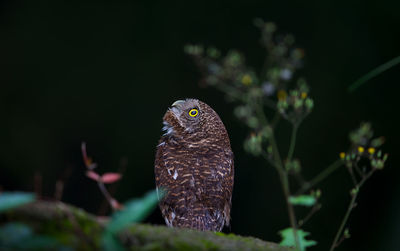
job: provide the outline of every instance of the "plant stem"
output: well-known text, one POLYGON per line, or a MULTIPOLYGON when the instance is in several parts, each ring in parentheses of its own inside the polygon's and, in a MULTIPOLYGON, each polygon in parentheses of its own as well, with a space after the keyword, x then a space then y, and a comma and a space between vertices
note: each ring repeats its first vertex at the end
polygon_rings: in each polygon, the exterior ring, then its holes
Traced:
POLYGON ((255 110, 256 115, 261 119, 261 123, 264 125, 269 125, 269 123, 264 111, 263 102, 260 98, 259 98, 255 100, 251 100, 250 104, 252 105, 254 110, 255 110))
POLYGON ((359 176, 363 178, 365 175, 359 168, 357 164, 358 163, 355 163, 354 167, 357 172, 359 176))
POLYGON ((300 250, 300 242, 298 238, 297 231, 297 222, 293 206, 290 202, 289 200, 290 196, 290 191, 288 177, 287 173, 283 171, 279 174, 285 198, 288 210, 289 220, 290 218, 290 224, 293 230, 295 245, 296 250, 300 250))
POLYGON ((275 139, 274 133, 272 128, 270 126, 269 128, 270 132, 269 135, 270 135, 269 139, 271 144, 274 160, 279 171, 281 175, 281 173, 285 173, 284 167, 279 152, 275 139))
POLYGON ((294 125, 293 125, 291 137, 290 146, 289 148, 287 160, 290 161, 291 161, 293 156, 296 140, 297 133, 298 127, 298 125, 296 124, 294 125))
MULTIPOLYGON (((264 125, 266 125, 270 132, 270 136, 269 138, 272 148, 275 166, 279 174, 280 179, 285 198, 288 210, 289 217, 291 226, 293 230, 295 245, 296 250, 300 250, 301 246, 300 247, 300 242, 297 233, 297 222, 293 206, 289 201, 290 195, 290 188, 289 184, 288 175, 284 168, 284 166, 281 158, 279 152, 276 142, 274 134, 274 129, 270 126, 263 110, 263 104, 260 99, 254 106, 256 113, 261 120, 264 125)), ((295 130, 292 135, 292 139, 291 143, 292 153, 293 154, 294 147, 297 130, 298 126, 295 126, 295 130)), ((268 161, 269 160, 268 156, 264 155, 268 161)))
POLYGON ((276 111, 271 123, 271 127, 274 129, 278 123, 281 117, 278 111, 276 111))
POLYGON ((112 210, 116 210, 116 209, 113 202, 114 199, 113 198, 108 191, 105 186, 103 182, 97 181, 99 182, 97 182, 100 189, 106 199, 110 205, 112 209, 112 210))
POLYGON ((355 177, 354 173, 351 167, 347 167, 348 170, 351 177, 353 183, 356 188, 357 185, 357 181, 355 177))
POLYGON ((345 225, 348 219, 353 208, 354 208, 356 199, 359 192, 359 187, 358 187, 354 189, 355 193, 353 194, 352 195, 352 199, 347 210, 345 215, 337 232, 333 242, 330 248, 330 251, 332 251, 336 248, 337 244, 345 225))
POLYGON ((334 240, 330 248, 330 251, 332 251, 337 247, 339 238, 340 238, 341 234, 348 219, 353 208, 354 208, 356 199, 359 192, 362 186, 371 176, 376 170, 377 169, 372 169, 368 174, 364 176, 362 180, 357 184, 356 184, 355 188, 352 189, 352 199, 347 210, 345 215, 337 232, 334 240))
POLYGON ((297 222, 293 206, 290 202, 289 200, 290 196, 290 190, 288 176, 284 168, 279 152, 275 139, 272 128, 269 129, 271 130, 270 137, 270 142, 273 150, 274 160, 275 158, 276 167, 278 171, 281 183, 285 198, 288 210, 289 217, 291 228, 292 226, 294 237, 296 250, 300 250, 300 244, 297 233, 297 222))
POLYGON ((305 218, 299 221, 299 227, 302 227, 316 212, 321 209, 321 204, 315 204, 311 210, 306 216, 305 218))
POLYGON ((372 78, 378 75, 391 68, 400 63, 400 56, 397 56, 389 61, 377 67, 369 72, 358 79, 348 87, 348 92, 352 92, 360 86, 368 81, 372 78))
POLYGON ((268 155, 267 152, 263 151, 261 151, 261 154, 267 162, 271 164, 271 166, 272 166, 277 170, 275 171, 279 172, 279 168, 277 167, 276 163, 271 160, 268 155))
POLYGON ((305 183, 296 193, 296 195, 302 194, 326 178, 333 172, 341 166, 342 166, 343 162, 342 160, 337 160, 329 166, 322 171, 309 182, 305 183))
POLYGON ((246 102, 242 94, 235 89, 226 84, 220 84, 222 85, 218 85, 217 88, 218 89, 223 92, 227 94, 229 97, 229 95, 234 98, 240 101, 245 102, 246 102))

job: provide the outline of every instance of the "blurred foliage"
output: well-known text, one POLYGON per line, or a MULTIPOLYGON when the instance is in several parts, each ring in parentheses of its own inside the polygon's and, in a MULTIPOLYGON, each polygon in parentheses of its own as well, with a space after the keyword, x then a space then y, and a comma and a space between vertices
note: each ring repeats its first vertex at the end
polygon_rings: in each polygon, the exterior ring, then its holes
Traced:
POLYGON ((398 56, 387 62, 379 66, 361 77, 353 83, 348 87, 348 91, 351 92, 355 90, 368 81, 372 78, 377 76, 379 75, 400 63, 400 56, 398 56))
POLYGON ((34 233, 31 227, 25 224, 16 222, 14 223, 8 223, 0 227, 0 250, 50 250, 61 249, 66 251, 70 249, 61 245, 57 240, 51 237, 44 235, 39 235, 34 233))
MULTIPOLYGON (((124 250, 117 237, 121 231, 133 223, 139 222, 145 219, 154 209, 158 202, 158 198, 163 196, 164 192, 154 190, 146 194, 143 198, 131 200, 124 204, 123 209, 114 213, 111 219, 107 224, 104 230, 102 238, 102 245, 105 250, 124 250)), ((16 249, 41 250, 43 249, 50 250, 58 248, 63 248, 63 250, 70 250, 63 246, 54 238, 46 235, 41 235, 35 234, 32 228, 28 224, 17 222, 11 222, 0 226, 0 249, 9 250, 16 249)), ((0 193, 0 213, 35 201, 35 195, 30 193, 15 192, 11 193, 7 192, 0 193)), ((80 229, 79 233, 84 233, 84 229, 80 229)))
POLYGON ((0 213, 13 208, 29 203, 35 201, 35 194, 31 193, 19 192, 1 192, 0 195, 0 213))
MULTIPOLYGON (((297 125, 309 114, 313 107, 313 100, 308 96, 309 88, 304 78, 297 76, 296 71, 303 66, 302 60, 304 56, 303 50, 294 46, 295 41, 293 35, 276 35, 276 26, 272 23, 265 23, 259 19, 255 19, 255 25, 260 28, 262 36, 261 44, 266 51, 266 58, 263 67, 258 71, 246 65, 244 56, 239 52, 235 50, 231 50, 223 57, 218 49, 212 47, 205 49, 200 45, 187 45, 184 49, 186 53, 193 56, 204 77, 202 81, 206 84, 222 90, 230 101, 239 101, 241 104, 235 108, 234 114, 248 126, 256 131, 264 130, 265 121, 260 121, 264 119, 263 111, 258 109, 264 106, 278 111, 281 116, 292 123, 297 125)), ((257 147, 249 147, 245 148, 257 154, 257 147)), ((256 144, 259 140, 252 141, 256 144)), ((264 131, 262 135, 267 136, 264 131)))
MULTIPOLYGON (((154 186, 153 169, 154 148, 159 137, 161 118, 170 102, 179 98, 196 97, 212 105, 220 115, 229 132, 237 166, 232 211, 232 232, 277 241, 276 228, 285 223, 284 202, 277 188, 277 178, 271 169, 264 169, 259 158, 247 157, 241 148, 246 128, 240 127, 230 113, 233 105, 226 105, 221 97, 194 84, 198 75, 181 50, 184 43, 200 43, 221 47, 220 55, 226 55, 224 48, 234 48, 246 54, 246 62, 251 63, 258 73, 264 57, 254 41, 260 36, 250 20, 257 16, 277 21, 280 31, 289 31, 296 35, 296 43, 305 48, 306 56, 301 74, 307 78, 315 106, 312 114, 303 122, 295 155, 301 156, 302 173, 306 179, 314 176, 340 152, 348 150, 346 136, 349 128, 356 128, 360 121, 372 120, 376 133, 385 135, 386 141, 383 149, 392 154, 385 165, 398 166, 400 160, 395 153, 400 139, 397 111, 399 87, 399 65, 377 78, 372 78, 349 96, 346 92, 348 85, 368 71, 400 54, 399 14, 400 1, 322 1, 318 2, 280 1, 244 1, 222 2, 206 1, 200 4, 141 1, 88 1, 74 2, 45 0, 38 3, 27 1, 3 1, 1 5, 1 62, 3 73, 0 77, 2 85, 0 108, 2 112, 1 137, 0 190, 32 190, 34 173, 41 173, 43 178, 43 197, 53 197, 54 181, 59 179, 66 182, 62 200, 94 213, 98 213, 101 196, 94 184, 86 181, 82 174, 81 157, 77 147, 83 139, 90 144, 104 166, 118 167, 120 159, 129 159, 128 171, 116 189, 118 197, 123 201, 140 195, 154 186), (255 199, 248 194, 265 194, 269 200, 255 199)), ((396 239, 400 234, 399 168, 389 168, 372 178, 357 201, 362 210, 356 210, 351 221, 352 240, 341 245, 340 250, 398 250, 396 239), (365 228, 367 218, 369 228, 365 228)), ((318 249, 324 249, 336 229, 326 228, 340 221, 339 214, 345 208, 347 195, 342 189, 351 183, 345 168, 341 169, 333 177, 320 183, 325 197, 338 199, 334 203, 324 207, 306 227, 318 241, 318 249)), ((154 224, 164 224, 159 212, 155 212, 146 220, 154 224)), ((291 132, 284 126, 277 136, 281 143, 291 132)), ((284 141, 280 148, 285 151, 284 141)))
POLYGON ((388 153, 383 153, 381 149, 380 149, 384 142, 384 138, 382 137, 373 138, 373 133, 370 123, 363 123, 360 128, 350 133, 349 137, 352 145, 349 151, 345 153, 344 152, 340 153, 340 157, 344 160, 345 163, 348 168, 358 168, 358 164, 362 158, 369 160, 370 164, 373 169, 382 169, 388 157, 388 153))
POLYGON ((172 228, 165 226, 156 226, 149 224, 132 224, 128 227, 121 228, 119 232, 107 236, 107 243, 105 243, 104 235, 105 219, 97 217, 71 205, 56 201, 46 201, 40 200, 33 203, 11 210, 6 214, 7 219, 0 217, 0 223, 6 223, 12 220, 16 222, 24 222, 38 233, 33 235, 43 243, 43 235, 49 236, 60 242, 64 246, 54 246, 50 242, 48 247, 30 246, 21 244, 13 246, 8 244, 18 239, 27 240, 26 236, 29 236, 32 231, 24 226, 12 226, 13 230, 5 232, 14 235, 6 240, 8 246, 1 245, 0 250, 21 250, 17 247, 24 247, 24 250, 125 250, 179 250, 183 251, 192 250, 205 251, 203 250, 228 251, 254 250, 275 251, 287 251, 292 249, 286 247, 282 247, 275 243, 263 241, 257 238, 251 237, 244 237, 233 234, 226 234, 209 231, 200 231, 191 229, 177 228, 172 228), (22 233, 13 233, 18 231, 22 233))
MULTIPOLYGON (((38 235, 34 233, 31 227, 23 223, 15 222, 11 222, 0 226, 0 250, 30 250, 51 249, 63 247, 55 239, 45 235, 38 235)), ((36 197, 33 193, 19 192, 2 192, 0 195, 0 214, 10 210, 26 204, 34 202, 36 197)))
POLYGON ((301 195, 299 196, 293 196, 289 197, 289 202, 294 205, 311 206, 313 206, 316 202, 316 198, 314 196, 310 195, 301 195))
MULTIPOLYGON (((287 228, 280 231, 279 232, 280 236, 281 234, 282 240, 281 245, 283 246, 287 246, 292 247, 290 246, 295 246, 295 239, 293 238, 294 234, 293 229, 291 228, 287 228)), ((304 239, 310 234, 307 232, 302 231, 304 230, 298 230, 297 233, 300 245, 299 250, 304 251, 308 247, 316 245, 317 243, 316 241, 304 239)))
POLYGON ((123 250, 122 246, 117 239, 117 234, 122 230, 133 223, 139 222, 143 220, 153 211, 156 206, 158 202, 158 198, 163 196, 164 193, 154 190, 155 191, 148 192, 143 198, 131 200, 125 203, 123 209, 114 213, 110 221, 105 228, 102 239, 103 247, 107 250, 123 250))
POLYGON ((257 71, 248 66, 243 55, 235 50, 230 50, 224 57, 217 48, 211 47, 206 49, 200 45, 187 45, 184 49, 186 53, 192 56, 203 76, 202 83, 216 88, 224 92, 228 100, 238 104, 234 110, 235 116, 243 122, 250 129, 250 134, 244 142, 244 149, 253 155, 263 157, 278 172, 288 209, 288 216, 291 227, 280 232, 283 238, 280 245, 294 246, 300 250, 305 250, 307 246, 315 245, 316 241, 306 242, 303 237, 309 234, 299 228, 322 206, 315 203, 321 195, 320 189, 310 194, 303 194, 308 190, 327 177, 345 163, 354 182, 352 199, 331 246, 331 250, 335 249, 345 237, 348 238, 348 231, 342 235, 344 227, 353 208, 359 189, 375 170, 382 169, 387 158, 387 154, 383 154, 377 147, 381 147, 383 138, 372 139, 372 133, 370 124, 362 124, 360 128, 350 134, 352 149, 347 153, 339 153, 341 162, 337 160, 330 166, 325 169, 311 181, 307 182, 302 178, 300 161, 293 158, 299 126, 312 110, 314 106, 314 101, 309 95, 310 89, 305 79, 297 74, 297 70, 303 66, 304 51, 294 46, 295 41, 293 35, 281 35, 276 32, 276 24, 257 19, 253 22, 261 30, 261 44, 265 50, 265 60, 262 68, 257 71), (275 138, 280 119, 290 122, 292 129, 290 143, 286 154, 281 153, 275 138), (294 207, 298 205, 312 207, 305 219, 298 222, 294 207), (295 176, 300 190, 295 194, 289 182, 290 176, 295 176), (358 166, 364 156, 370 159, 370 172, 364 166, 361 170, 358 166), (354 178, 355 169, 361 179, 354 178))

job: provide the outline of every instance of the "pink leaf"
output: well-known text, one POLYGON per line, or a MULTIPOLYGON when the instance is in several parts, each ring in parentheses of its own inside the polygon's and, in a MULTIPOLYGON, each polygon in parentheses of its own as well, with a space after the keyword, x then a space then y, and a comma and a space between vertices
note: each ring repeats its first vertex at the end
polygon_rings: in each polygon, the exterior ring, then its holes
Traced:
POLYGON ((87 177, 88 177, 96 181, 99 181, 100 177, 100 175, 93 171, 90 170, 86 172, 87 177))
POLYGON ((106 184, 114 183, 115 182, 119 180, 120 178, 121 180, 121 175, 118 173, 106 173, 101 176, 101 181, 106 184))

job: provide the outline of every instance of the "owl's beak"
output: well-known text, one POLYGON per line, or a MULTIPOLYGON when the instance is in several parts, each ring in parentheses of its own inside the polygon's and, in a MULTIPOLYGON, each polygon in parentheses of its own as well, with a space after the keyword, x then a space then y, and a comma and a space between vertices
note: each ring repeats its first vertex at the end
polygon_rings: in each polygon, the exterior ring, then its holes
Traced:
POLYGON ((174 102, 171 106, 171 108, 169 108, 169 111, 172 113, 173 117, 179 121, 179 117, 181 112, 182 106, 185 101, 183 100, 178 100, 174 102))
POLYGON ((175 101, 172 105, 172 107, 176 107, 179 106, 185 102, 184 100, 179 100, 175 101))

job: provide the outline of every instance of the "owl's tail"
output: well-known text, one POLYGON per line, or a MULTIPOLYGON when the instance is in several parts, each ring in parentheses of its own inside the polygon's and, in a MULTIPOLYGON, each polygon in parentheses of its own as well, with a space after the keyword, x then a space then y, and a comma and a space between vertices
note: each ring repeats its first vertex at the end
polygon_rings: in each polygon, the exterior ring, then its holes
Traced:
POLYGON ((211 214, 208 209, 204 209, 204 210, 193 212, 192 213, 180 216, 176 216, 175 222, 172 222, 172 226, 179 227, 195 229, 203 231, 221 231, 225 223, 225 218, 223 213, 219 211, 215 211, 211 214))

